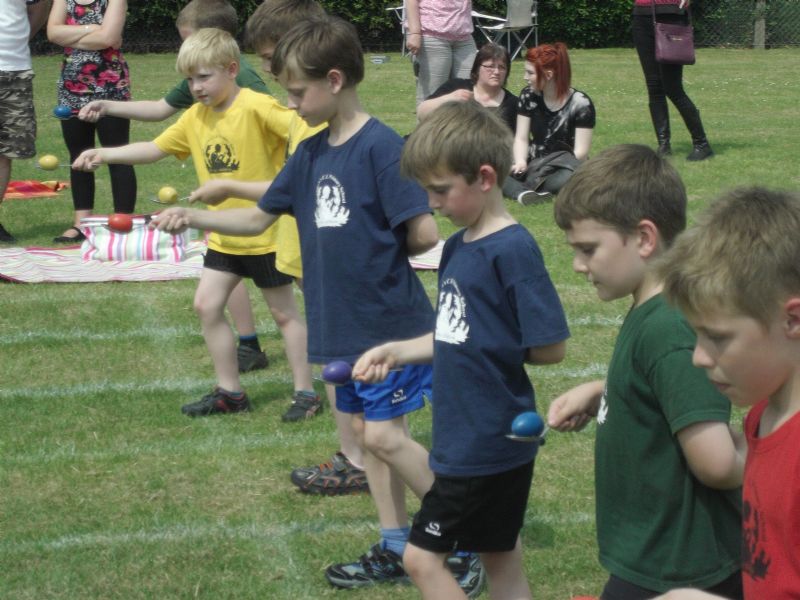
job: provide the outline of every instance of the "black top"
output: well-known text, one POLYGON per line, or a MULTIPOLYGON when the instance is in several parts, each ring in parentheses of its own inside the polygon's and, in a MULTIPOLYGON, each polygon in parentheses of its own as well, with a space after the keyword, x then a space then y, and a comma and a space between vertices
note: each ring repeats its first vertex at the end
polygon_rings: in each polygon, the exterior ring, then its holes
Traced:
MULTIPOLYGON (((498 115, 509 127, 512 132, 515 132, 517 112, 518 97, 503 87, 504 95, 499 107, 487 107, 498 115)), ((474 86, 470 79, 466 79, 454 78, 447 81, 426 99, 432 99, 441 97, 457 90, 463 89, 473 91, 474 86)))

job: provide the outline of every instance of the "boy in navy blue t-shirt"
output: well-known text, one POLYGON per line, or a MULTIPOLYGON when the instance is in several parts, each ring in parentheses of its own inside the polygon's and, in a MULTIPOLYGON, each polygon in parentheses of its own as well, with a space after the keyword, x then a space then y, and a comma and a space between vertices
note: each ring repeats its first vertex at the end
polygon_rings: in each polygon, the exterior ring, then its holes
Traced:
POLYGON ((403 564, 426 599, 459 598, 463 595, 447 571, 447 554, 455 550, 479 552, 489 580, 491 598, 531 598, 523 571, 520 537, 538 444, 512 441, 506 437, 517 414, 535 409, 533 388, 524 368, 525 364, 552 364, 563 360, 568 329, 562 307, 534 239, 505 209, 500 185, 510 166, 510 133, 499 119, 475 103, 450 102, 437 109, 412 133, 403 152, 401 171, 419 181, 428 191, 429 205, 463 229, 447 240, 440 263, 438 305, 435 331, 413 339, 385 343, 365 353, 353 367, 354 378, 364 381, 381 381, 396 365, 434 362, 433 443, 429 461, 436 478, 415 518, 403 564))
MULTIPOLYGON (((335 360, 354 361, 370 347, 398 337, 416 337, 432 329, 434 317, 430 302, 407 257, 428 250, 438 242, 438 231, 422 188, 400 175, 399 164, 403 138, 362 110, 356 89, 364 74, 363 54, 353 25, 332 16, 298 23, 281 39, 272 56, 272 70, 288 93, 287 102, 312 128, 327 121, 329 127, 301 143, 255 208, 207 212, 174 207, 163 211, 155 221, 162 230, 179 231, 188 226, 231 234, 249 235, 264 230, 282 214, 295 215, 300 236, 308 329, 308 362, 322 364, 335 360)), ((377 385, 355 382, 336 388, 337 409, 351 415, 365 451, 365 469, 381 527, 381 541, 356 561, 328 567, 326 577, 333 586, 348 588, 407 579, 400 560, 408 535, 405 484, 421 498, 433 482, 426 449, 409 437, 405 415, 422 407, 431 387, 431 367, 408 366, 377 385)), ((477 557, 451 560, 464 583, 480 582, 477 557)))

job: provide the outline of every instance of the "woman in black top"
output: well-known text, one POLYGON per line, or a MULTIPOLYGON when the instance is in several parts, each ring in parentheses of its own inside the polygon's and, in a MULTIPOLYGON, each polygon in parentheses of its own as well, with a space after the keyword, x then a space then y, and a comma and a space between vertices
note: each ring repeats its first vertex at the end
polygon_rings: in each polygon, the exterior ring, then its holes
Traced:
POLYGON ((418 117, 421 119, 445 102, 474 100, 483 106, 495 111, 502 120, 507 123, 512 132, 516 129, 518 98, 505 88, 510 68, 509 54, 505 48, 497 44, 487 43, 478 50, 472 67, 470 79, 462 79, 456 78, 448 80, 418 106, 418 117))

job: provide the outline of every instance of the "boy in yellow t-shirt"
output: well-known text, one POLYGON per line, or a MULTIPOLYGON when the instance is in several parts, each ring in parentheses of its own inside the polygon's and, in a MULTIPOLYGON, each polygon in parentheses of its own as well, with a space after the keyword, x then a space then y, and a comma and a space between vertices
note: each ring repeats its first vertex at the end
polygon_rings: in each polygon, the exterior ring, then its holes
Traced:
MULTIPOLYGON (((154 162, 172 154, 182 159, 191 155, 200 182, 225 179, 259 182, 273 179, 284 163, 294 113, 271 98, 239 87, 235 81, 239 66, 239 49, 231 34, 217 29, 201 29, 185 39, 178 54, 177 69, 188 78, 191 91, 197 102, 175 123, 153 141, 112 148, 90 149, 80 155, 73 164, 74 169, 93 170, 104 164, 138 164, 154 162)), ((224 307, 231 292, 244 276, 252 278, 261 291, 283 336, 294 381, 295 397, 307 395, 316 397, 306 356, 306 326, 294 300, 291 277, 276 269, 277 228, 271 227, 255 236, 225 236, 212 233, 194 303, 201 320, 204 337, 215 367, 218 383, 214 390, 198 401, 183 406, 182 411, 189 416, 248 411, 250 403, 240 384, 234 336, 224 316, 224 307)), ((209 210, 252 207, 255 203, 245 197, 228 197, 209 210)))

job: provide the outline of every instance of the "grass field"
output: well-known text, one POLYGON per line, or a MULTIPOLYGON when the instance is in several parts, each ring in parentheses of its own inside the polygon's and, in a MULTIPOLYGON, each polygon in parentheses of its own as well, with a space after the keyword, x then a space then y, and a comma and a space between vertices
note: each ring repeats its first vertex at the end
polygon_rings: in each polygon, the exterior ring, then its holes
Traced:
MULTIPOLYGON (((221 598, 308 599, 334 597, 361 599, 416 598, 411 586, 338 593, 327 585, 322 574, 328 563, 354 559, 377 539, 374 511, 369 497, 320 498, 296 493, 287 476, 291 468, 322 461, 336 448, 335 430, 328 414, 304 424, 281 424, 291 382, 280 339, 264 305, 251 286, 260 337, 273 363, 268 370, 245 375, 243 382, 256 407, 250 415, 190 420, 180 414, 179 405, 205 394, 215 379, 191 304, 195 281, 156 283, 0 285, 0 599, 91 598, 221 598)), ((673 159, 687 186, 693 215, 724 189, 748 183, 799 189, 797 121, 800 93, 800 50, 699 50, 698 64, 685 70, 686 87, 700 109, 717 157, 695 165, 682 159, 690 149, 689 136, 673 111, 673 159)), ((595 556, 592 461, 593 426, 578 434, 551 434, 539 458, 524 531, 525 567, 536 598, 557 600, 598 592, 605 578, 595 556)), ((568 313, 572 334, 566 360, 558 366, 530 369, 542 412, 552 397, 585 379, 601 376, 628 302, 599 303, 590 285, 570 270, 571 253, 553 222, 550 205, 525 208, 514 204, 510 211, 535 234, 568 313)), ((654 143, 642 77, 632 49, 573 51, 574 85, 594 98, 598 117, 592 153, 621 142, 654 143)), ((361 95, 368 110, 404 134, 413 129, 413 79, 409 62, 395 53, 387 64, 369 64, 361 95)), ((3 203, 0 220, 25 246, 46 245, 72 222, 69 193, 57 198, 3 203)), ((40 152, 67 158, 57 121, 49 115, 54 105, 58 57, 35 59, 40 152)), ((193 188, 194 168, 171 159, 137 169, 140 212, 156 208, 147 199, 166 183, 185 194, 193 188)), ((159 98, 176 80, 173 55, 129 56, 136 98, 159 98)), ((98 213, 111 212, 107 170, 97 173, 98 213)), ((426 409, 411 419, 414 436, 430 443, 430 412, 426 409)), ((44 179, 32 160, 14 163, 13 179, 44 179)), ((132 140, 150 140, 165 124, 133 124, 132 140)), ((509 88, 522 88, 522 64, 514 63, 509 88)), ((428 291, 435 291, 435 275, 422 275, 428 291)), ((454 231, 447 222, 439 222, 444 236, 454 231)), ((409 497, 409 510, 416 510, 417 501, 409 497)))

